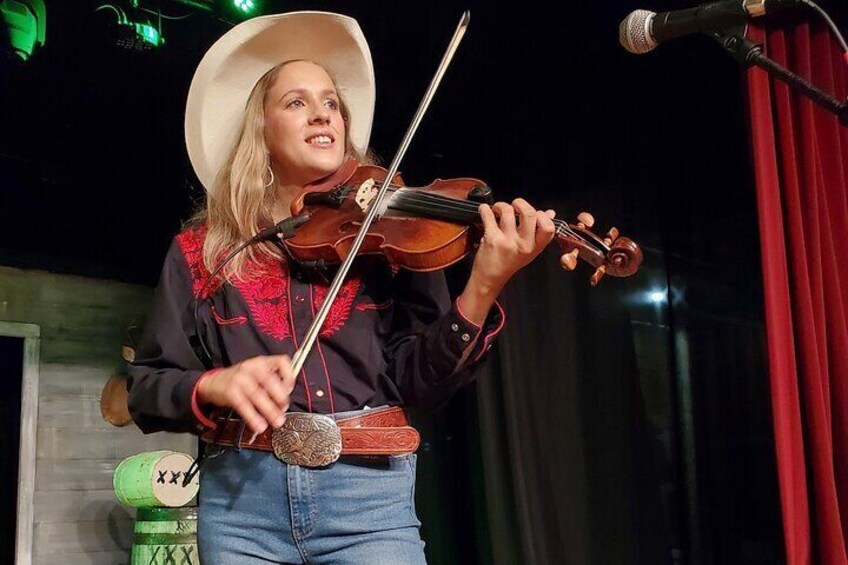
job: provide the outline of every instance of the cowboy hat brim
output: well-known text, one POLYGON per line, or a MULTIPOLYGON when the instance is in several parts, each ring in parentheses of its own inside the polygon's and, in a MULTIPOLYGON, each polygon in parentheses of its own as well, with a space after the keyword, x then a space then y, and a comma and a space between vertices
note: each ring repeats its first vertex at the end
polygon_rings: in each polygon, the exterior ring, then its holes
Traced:
POLYGON ((356 20, 346 16, 323 12, 293 12, 254 18, 234 27, 213 44, 198 65, 189 90, 185 118, 186 147, 195 172, 207 191, 212 190, 219 171, 232 151, 241 126, 248 97, 256 83, 263 75, 280 63, 292 60, 308 60, 323 66, 333 78, 340 95, 350 111, 349 136, 354 148, 362 154, 366 153, 372 125, 375 103, 375 83, 373 65, 368 45, 356 20))

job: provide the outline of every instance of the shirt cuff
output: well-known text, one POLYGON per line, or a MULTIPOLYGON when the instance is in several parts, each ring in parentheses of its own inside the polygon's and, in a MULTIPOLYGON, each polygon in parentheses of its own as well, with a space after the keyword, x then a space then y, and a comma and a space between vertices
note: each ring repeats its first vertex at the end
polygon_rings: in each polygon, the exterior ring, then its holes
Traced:
POLYGON ((499 303, 496 300, 481 330, 483 338, 478 351, 473 358, 474 363, 479 361, 491 347, 494 340, 502 330, 505 324, 506 316, 505 312, 499 303))
POLYGON ((449 329, 447 340, 448 349, 455 354, 458 361, 454 372, 458 372, 470 364, 480 361, 490 348, 493 341, 505 324, 505 314, 499 303, 495 302, 482 326, 476 324, 467 318, 460 308, 457 298, 447 316, 447 321, 449 329))
POLYGON ((198 378, 192 390, 191 397, 191 408, 194 415, 203 428, 201 431, 205 429, 216 429, 217 425, 200 409, 197 399, 199 384, 206 378, 216 373, 222 369, 220 368, 216 368, 205 372, 198 378))

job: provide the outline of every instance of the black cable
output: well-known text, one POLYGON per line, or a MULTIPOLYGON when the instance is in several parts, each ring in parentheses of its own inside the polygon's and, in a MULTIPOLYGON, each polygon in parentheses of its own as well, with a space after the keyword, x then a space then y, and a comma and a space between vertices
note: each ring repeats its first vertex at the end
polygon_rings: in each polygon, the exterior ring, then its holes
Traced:
MULTIPOLYGON (((225 266, 239 253, 250 245, 279 236, 282 239, 287 239, 293 236, 297 228, 309 220, 309 214, 304 212, 296 216, 287 218, 270 227, 263 230, 231 251, 221 263, 213 270, 205 283, 198 292, 198 296, 203 296, 209 286, 225 266)), ((211 365, 213 358, 201 334, 198 314, 200 306, 207 298, 196 298, 193 314, 196 338, 201 347, 209 365, 211 365)))
POLYGON ((846 57, 846 61, 848 64, 848 45, 837 26, 828 14, 812 0, 800 0, 802 3, 807 5, 814 9, 827 23, 833 33, 841 45, 846 57))
POLYGON ((191 13, 179 16, 173 16, 162 13, 145 8, 139 7, 138 9, 145 12, 155 15, 159 16, 161 18, 169 20, 181 20, 186 19, 196 14, 195 13, 191 13))

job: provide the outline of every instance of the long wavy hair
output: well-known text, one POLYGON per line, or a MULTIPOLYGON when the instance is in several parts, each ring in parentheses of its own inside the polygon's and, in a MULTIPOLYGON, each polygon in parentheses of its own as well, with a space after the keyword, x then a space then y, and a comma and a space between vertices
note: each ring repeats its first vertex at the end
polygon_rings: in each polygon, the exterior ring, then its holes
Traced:
MULTIPOLYGON (((205 205, 192 216, 185 227, 196 227, 206 224, 207 230, 203 248, 203 261, 210 273, 230 250, 250 239, 260 231, 260 224, 270 225, 277 186, 269 176, 270 162, 264 134, 264 106, 267 94, 282 68, 295 60, 281 63, 262 76, 252 90, 245 107, 244 117, 235 146, 217 176, 212 190, 207 191, 205 205)), ((267 260, 285 261, 285 255, 274 242, 262 242, 248 247, 231 260, 223 270, 222 277, 226 280, 247 278, 246 266, 252 264, 263 263, 267 260)), ((350 112, 340 93, 340 110, 345 126, 345 159, 355 159, 364 164, 373 164, 376 160, 371 151, 362 156, 355 150, 350 140, 350 112)))

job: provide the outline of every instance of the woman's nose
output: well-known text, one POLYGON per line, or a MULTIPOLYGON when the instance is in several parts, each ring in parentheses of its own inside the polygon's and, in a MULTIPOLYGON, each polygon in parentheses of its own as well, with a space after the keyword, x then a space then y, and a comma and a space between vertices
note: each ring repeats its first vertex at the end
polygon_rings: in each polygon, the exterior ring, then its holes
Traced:
POLYGON ((323 105, 319 105, 312 111, 311 116, 310 123, 322 123, 327 124, 330 120, 330 114, 328 110, 323 105))

